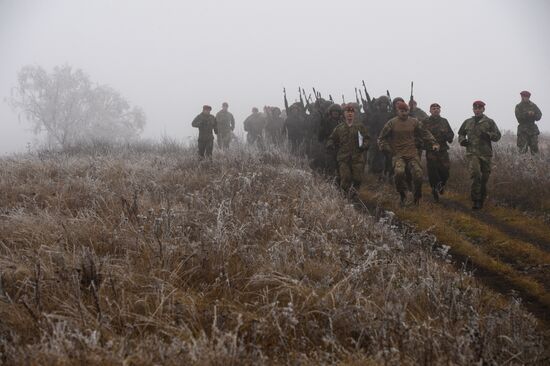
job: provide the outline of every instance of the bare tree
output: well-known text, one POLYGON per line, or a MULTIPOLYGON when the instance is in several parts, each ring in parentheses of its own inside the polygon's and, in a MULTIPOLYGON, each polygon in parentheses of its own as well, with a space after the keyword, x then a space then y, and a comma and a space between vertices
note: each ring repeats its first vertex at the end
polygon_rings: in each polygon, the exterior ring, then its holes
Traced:
POLYGON ((24 66, 18 74, 18 84, 12 91, 10 103, 15 109, 23 113, 27 119, 33 124, 33 129, 36 134, 45 131, 51 142, 64 146, 87 140, 126 141, 138 138, 146 122, 144 112, 138 107, 133 107, 116 91, 107 85, 94 85, 81 69, 74 70, 68 65, 55 67, 49 75, 43 68, 36 66, 24 66))

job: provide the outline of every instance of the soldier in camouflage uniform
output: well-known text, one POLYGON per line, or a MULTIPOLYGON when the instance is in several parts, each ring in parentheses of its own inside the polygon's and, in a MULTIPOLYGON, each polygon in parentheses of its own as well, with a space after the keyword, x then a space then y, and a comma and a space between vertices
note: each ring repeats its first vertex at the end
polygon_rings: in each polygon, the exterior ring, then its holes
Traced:
POLYGON ((420 121, 422 121, 428 117, 427 113, 417 106, 417 104, 416 100, 412 99, 410 100, 409 101, 409 105, 410 111, 409 116, 410 116, 419 120, 420 121))
POLYGON ((276 107, 268 107, 266 110, 267 122, 265 128, 266 136, 269 142, 275 145, 279 145, 282 144, 284 136, 283 132, 284 126, 284 121, 281 116, 281 112, 280 108, 276 107))
POLYGON ((306 117, 301 104, 298 102, 291 105, 288 109, 288 115, 285 121, 284 126, 288 139, 291 145, 291 150, 294 154, 298 154, 301 146, 304 141, 306 134, 307 126, 305 117, 306 117))
POLYGON ((455 135, 446 119, 440 116, 441 107, 437 102, 430 105, 430 112, 431 116, 423 120, 422 123, 427 130, 433 135, 440 147, 439 151, 435 151, 427 149, 426 154, 428 174, 430 184, 435 202, 439 202, 439 195, 443 194, 445 185, 449 177, 450 161, 448 152, 449 146, 446 144, 452 142, 455 135))
POLYGON ((538 127, 535 122, 541 120, 542 114, 537 105, 530 101, 531 92, 523 91, 520 93, 522 101, 515 106, 515 115, 518 122, 519 123, 517 131, 517 143, 520 153, 526 153, 529 148, 532 155, 538 153, 538 136, 540 133, 538 127))
POLYGON ((233 116, 228 110, 228 103, 224 102, 222 105, 222 109, 216 114, 217 130, 217 142, 219 147, 225 149, 229 147, 230 142, 232 138, 232 134, 235 127, 235 121, 233 116))
POLYGON ((265 118, 261 113, 260 115, 258 108, 254 107, 252 109, 252 114, 246 118, 243 124, 244 129, 247 133, 247 143, 251 145, 256 144, 262 147, 262 134, 266 123, 265 118))
POLYGON ((192 126, 199 129, 198 144, 198 150, 200 158, 209 157, 209 159, 212 155, 214 137, 213 132, 217 133, 217 124, 216 120, 214 116, 210 114, 212 107, 208 105, 204 105, 202 113, 196 116, 192 122, 192 126))
POLYGON ((406 201, 407 179, 407 172, 409 172, 414 185, 414 204, 418 205, 422 192, 422 187, 423 173, 416 145, 417 138, 422 140, 424 144, 434 150, 438 150, 439 146, 430 132, 424 128, 421 122, 414 118, 409 117, 409 106, 404 101, 400 101, 395 105, 398 116, 387 122, 380 134, 378 140, 379 148, 383 151, 390 151, 393 155, 393 159, 394 179, 396 188, 400 195, 400 203, 403 207, 406 201))
MULTIPOLYGON (((369 111, 366 123, 367 128, 371 137, 376 140, 387 121, 392 118, 391 113, 389 110, 389 106, 390 102, 388 96, 382 95, 376 99, 369 111)), ((377 144, 372 144, 369 148, 367 156, 368 166, 368 172, 372 174, 381 174, 384 172, 385 164, 385 154, 379 149, 377 144)), ((388 166, 387 168, 388 174, 391 170, 391 155, 388 159, 388 166)))
MULTIPOLYGON (((326 146, 328 139, 336 127, 342 122, 343 116, 343 108, 338 104, 332 104, 328 109, 326 118, 323 118, 319 127, 318 136, 318 140, 321 145, 326 146)), ((318 163, 321 170, 328 175, 337 177, 338 171, 338 166, 336 156, 336 151, 327 149, 321 158, 323 161, 318 163)))
POLYGON ((351 187, 359 188, 363 177, 365 161, 363 152, 368 148, 369 137, 365 126, 357 121, 355 115, 356 111, 353 105, 347 104, 344 108, 344 121, 339 124, 333 131, 329 137, 326 144, 327 149, 335 151, 337 160, 341 188, 347 193, 351 187))
POLYGON ((496 142, 501 139, 501 134, 495 122, 491 119, 484 115, 485 107, 485 103, 481 101, 474 101, 473 106, 474 116, 464 121, 458 132, 458 140, 460 144, 466 148, 466 156, 468 164, 468 169, 472 180, 471 191, 471 198, 473 202, 472 209, 481 209, 487 194, 486 186, 491 172, 492 142, 496 142))

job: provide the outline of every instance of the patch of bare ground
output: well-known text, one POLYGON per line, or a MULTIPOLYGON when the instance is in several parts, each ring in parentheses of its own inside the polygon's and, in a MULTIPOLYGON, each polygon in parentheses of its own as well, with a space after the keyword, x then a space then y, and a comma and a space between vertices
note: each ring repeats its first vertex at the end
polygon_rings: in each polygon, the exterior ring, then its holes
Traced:
POLYGON ((260 151, 237 145, 225 153, 215 152, 213 161, 198 161, 194 150, 169 141, 162 144, 80 146, 64 152, 45 152, 0 159, 0 362, 4 364, 213 364, 458 364, 544 364, 544 336, 537 328, 537 318, 524 310, 520 300, 502 296, 479 284, 469 272, 454 268, 444 248, 426 244, 426 234, 398 229, 390 218, 380 220, 359 211, 329 183, 309 171, 306 162, 292 157, 284 150, 271 149, 260 151))

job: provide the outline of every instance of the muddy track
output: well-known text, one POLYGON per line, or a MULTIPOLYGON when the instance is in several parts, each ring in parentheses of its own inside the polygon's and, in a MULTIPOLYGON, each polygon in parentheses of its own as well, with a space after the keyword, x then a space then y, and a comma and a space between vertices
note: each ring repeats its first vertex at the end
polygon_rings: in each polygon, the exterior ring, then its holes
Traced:
POLYGON ((512 238, 528 242, 546 251, 550 251, 550 238, 544 239, 535 236, 526 231, 513 226, 499 220, 490 214, 482 210, 474 211, 462 203, 449 199, 441 197, 440 200, 440 204, 444 207, 462 212, 471 216, 478 220, 496 228, 512 238))
MULTIPOLYGON (((517 286, 508 278, 502 276, 502 274, 483 267, 474 265, 470 256, 459 253, 453 249, 452 243, 447 243, 438 239, 435 245, 449 245, 451 248, 449 252, 452 256, 454 265, 458 269, 465 269, 473 272, 479 280, 492 289, 508 297, 512 294, 517 297, 520 296, 526 309, 532 313, 538 318, 543 329, 550 332, 550 306, 531 294, 523 288, 517 286)), ((459 202, 448 199, 443 199, 441 205, 446 208, 466 213, 479 221, 496 228, 511 237, 521 240, 531 242, 547 252, 550 248, 550 241, 541 240, 532 236, 513 226, 502 222, 488 213, 484 212, 473 212, 470 208, 459 202)), ((382 203, 357 197, 354 201, 356 208, 365 212, 378 218, 384 216, 388 210, 396 210, 390 204, 388 208, 382 203)), ((398 212, 393 222, 399 229, 405 232, 413 230, 420 233, 424 228, 418 227, 415 223, 411 223, 406 220, 401 220, 398 212)), ((433 245, 426 236, 426 246, 433 245)), ((464 238, 475 244, 475 240, 465 236, 464 238)), ((546 342, 550 342, 549 338, 546 342)))

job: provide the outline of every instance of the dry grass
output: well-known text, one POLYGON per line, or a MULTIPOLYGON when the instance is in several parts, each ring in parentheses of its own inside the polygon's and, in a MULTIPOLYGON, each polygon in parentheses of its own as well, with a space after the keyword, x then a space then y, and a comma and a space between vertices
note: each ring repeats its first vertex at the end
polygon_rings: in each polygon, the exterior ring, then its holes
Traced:
POLYGON ((311 173, 304 162, 276 149, 260 152, 239 146, 224 154, 215 153, 213 162, 199 162, 193 151, 172 142, 115 147, 107 145, 85 146, 62 152, 45 152, 0 159, 0 362, 6 364, 236 364, 460 364, 542 364, 542 339, 533 316, 525 312, 518 301, 508 301, 479 285, 469 273, 454 271, 444 250, 422 246, 424 238, 397 230, 390 217, 378 221, 357 211, 332 185, 311 173))

